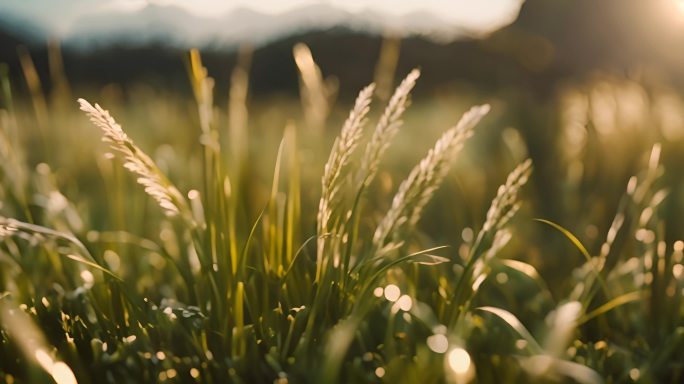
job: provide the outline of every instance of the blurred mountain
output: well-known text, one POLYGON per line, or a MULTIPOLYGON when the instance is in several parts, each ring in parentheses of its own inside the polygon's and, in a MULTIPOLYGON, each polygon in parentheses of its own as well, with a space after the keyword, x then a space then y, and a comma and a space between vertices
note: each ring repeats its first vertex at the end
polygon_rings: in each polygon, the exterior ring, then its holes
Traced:
MULTIPOLYGON (((45 41, 47 34, 46 30, 39 25, 35 25, 23 17, 1 13, 0 14, 0 35, 5 36, 13 36, 15 40, 28 43, 30 42, 45 41)), ((0 48, 1 50, 4 46, 5 41, 0 41, 0 48)))
POLYGON ((496 32, 487 40, 486 45, 492 51, 514 57, 517 62, 532 72, 556 71, 565 75, 580 75, 596 69, 602 69, 627 74, 664 72, 680 74, 684 69, 684 57, 676 47, 681 47, 684 42, 684 13, 678 0, 656 0, 652 1, 630 0, 604 0, 600 1, 586 0, 527 0, 522 6, 518 19, 512 24, 496 32))
POLYGON ((64 44, 71 47, 90 49, 93 45, 100 46, 125 43, 138 45, 156 43, 183 48, 196 46, 233 47, 238 44, 247 42, 254 45, 261 45, 280 37, 309 31, 341 27, 369 33, 381 33, 387 30, 391 30, 404 34, 421 33, 452 37, 462 35, 464 31, 427 12, 402 16, 392 16, 370 11, 354 13, 346 11, 328 4, 318 3, 296 8, 280 14, 267 14, 244 8, 237 9, 216 18, 209 18, 196 16, 179 7, 150 4, 137 11, 127 12, 110 10, 86 15, 76 20, 63 38, 64 44))
MULTIPOLYGON (((558 133, 557 92, 567 84, 575 84, 594 79, 596 73, 607 73, 657 87, 665 85, 684 94, 684 13, 677 0, 526 0, 513 23, 481 38, 461 34, 458 40, 442 41, 415 34, 402 36, 397 72, 399 78, 417 66, 423 70, 415 91, 416 99, 439 102, 439 98, 425 97, 453 91, 474 99, 502 101, 497 109, 506 123, 519 129, 527 145, 528 153, 535 163, 535 179, 543 217, 554 219, 564 217, 559 211, 563 209, 556 199, 564 185, 556 184, 559 158, 549 147, 558 133)), ((254 49, 249 78, 250 96, 257 100, 263 96, 285 93, 296 97, 298 90, 298 77, 291 49, 299 41, 307 44, 325 76, 336 76, 340 83, 339 96, 348 103, 362 87, 372 81, 383 41, 382 30, 368 27, 383 16, 370 11, 350 15, 330 7, 320 6, 274 16, 243 9, 225 15, 214 23, 202 18, 188 18, 184 11, 168 7, 149 7, 138 13, 83 20, 65 44, 63 55, 67 80, 83 94, 87 86, 97 91, 114 82, 123 97, 135 96, 134 85, 144 82, 149 88, 191 94, 187 72, 187 45, 208 40, 202 50, 203 63, 216 81, 216 102, 225 105, 232 68, 236 60, 234 46, 237 41, 250 40, 254 49), (295 28, 303 20, 308 20, 314 29, 301 31, 295 28)), ((10 63, 11 78, 19 93, 28 94, 17 58, 17 45, 28 45, 44 87, 50 87, 47 51, 44 44, 35 44, 0 19, 0 62, 10 63)), ((407 23, 417 32, 441 22, 424 13, 384 21, 388 29, 394 23, 407 23)))
POLYGON ((9 30, 0 28, 0 58, 7 59, 11 56, 16 54, 16 47, 20 45, 24 42, 19 36, 9 30))
MULTIPOLYGON (((92 16, 81 21, 64 44, 65 69, 71 83, 99 85, 114 83, 128 84, 143 81, 188 91, 185 61, 188 46, 201 41, 209 41, 202 50, 204 62, 222 90, 227 88, 230 69, 235 61, 234 47, 238 41, 250 41, 255 49, 250 76, 250 87, 255 96, 275 92, 296 93, 298 81, 292 55, 292 46, 300 41, 308 44, 325 75, 334 75, 340 80, 342 97, 352 97, 357 90, 372 80, 381 45, 383 29, 396 25, 409 25, 417 32, 442 23, 437 16, 418 13, 392 19, 368 10, 353 14, 325 5, 315 5, 276 15, 264 14, 247 9, 238 9, 213 21, 190 15, 182 9, 162 6, 150 6, 131 14, 92 16), (75 48, 80 38, 90 42, 89 49, 75 48), (307 21, 313 30, 298 31, 295 27, 307 21)), ((509 92, 516 94, 527 92, 543 100, 565 82, 590 76, 596 71, 605 71, 642 80, 665 82, 684 90, 684 57, 677 48, 684 46, 684 15, 673 0, 644 1, 640 0, 526 0, 515 22, 483 38, 468 37, 461 33, 461 39, 447 42, 426 38, 418 33, 403 36, 397 72, 401 76, 417 65, 424 70, 417 92, 436 92, 446 87, 468 87, 469 91, 487 94, 509 92)), ((30 39, 21 39, 7 24, 0 22, 0 62, 10 62, 14 78, 20 79, 21 72, 16 64, 16 45, 30 43, 30 39)), ((40 75, 47 77, 47 56, 43 47, 35 45, 32 51, 40 75)))
POLYGON ((25 34, 19 33, 20 25, 13 25, 16 21, 13 19, 9 19, 0 14, 0 65, 5 64, 10 66, 16 76, 16 72, 18 64, 17 49, 20 46, 28 45, 30 39, 27 39, 25 34))
POLYGON ((76 20, 62 38, 65 46, 82 46, 88 50, 96 46, 104 46, 112 44, 129 44, 144 45, 165 40, 169 45, 182 44, 193 44, 214 30, 212 23, 207 23, 204 19, 197 17, 178 7, 149 4, 143 8, 134 12, 112 11, 89 14, 76 20))

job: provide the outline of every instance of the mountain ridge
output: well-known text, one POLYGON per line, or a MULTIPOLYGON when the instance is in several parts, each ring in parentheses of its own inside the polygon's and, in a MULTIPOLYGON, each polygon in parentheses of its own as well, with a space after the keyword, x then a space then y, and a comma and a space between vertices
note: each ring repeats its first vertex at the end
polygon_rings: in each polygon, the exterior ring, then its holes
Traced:
MULTIPOLYGON (((179 6, 150 3, 139 9, 132 11, 108 9, 85 14, 75 19, 67 29, 58 35, 64 46, 76 49, 89 49, 121 44, 162 44, 186 49, 192 47, 213 47, 234 48, 241 44, 248 43, 254 46, 260 46, 285 36, 333 28, 344 28, 372 34, 382 34, 388 31, 397 36, 424 35, 429 38, 447 40, 469 36, 473 32, 442 19, 437 15, 428 11, 414 12, 396 16, 368 9, 353 12, 325 3, 312 3, 277 13, 266 13, 242 6, 214 17, 198 16, 179 6)), ((46 40, 48 32, 38 30, 27 38, 33 42, 46 40)), ((15 32, 23 33, 29 30, 28 24, 21 22, 26 27, 15 32)))
MULTIPOLYGON (((417 65, 424 69, 418 92, 452 86, 467 86, 482 92, 498 92, 505 89, 547 97, 565 82, 589 78, 599 70, 621 76, 684 88, 684 57, 674 48, 684 43, 684 15, 680 24, 663 22, 668 12, 644 4, 641 0, 603 0, 601 7, 597 7, 593 0, 559 0, 551 7, 546 0, 527 0, 515 22, 482 38, 464 37, 458 40, 443 42, 427 39, 420 35, 410 35, 402 38, 397 74, 402 75, 417 65), (632 32, 634 28, 640 29, 639 35, 632 32)), ((254 54, 250 76, 250 88, 256 95, 274 92, 297 92, 297 74, 292 58, 292 46, 298 42, 308 43, 324 74, 339 77, 341 95, 350 94, 372 80, 384 34, 343 27, 322 28, 313 30, 295 31, 259 45, 253 44, 254 54)), ((164 40, 154 39, 139 45, 115 44, 80 50, 64 45, 65 68, 71 82, 93 84, 149 82, 158 80, 161 85, 175 84, 185 93, 187 48, 173 45, 164 40)), ((202 46, 203 60, 219 84, 228 84, 229 69, 234 65, 236 53, 223 42, 202 46)), ((7 34, 6 43, 2 43, 2 26, 0 22, 0 62, 8 62, 14 77, 22 84, 21 71, 17 59, 16 46, 27 42, 17 42, 16 34, 7 34)), ((47 77, 47 55, 43 44, 33 46, 32 53, 41 77, 47 77)), ((243 9, 235 11, 243 18, 260 17, 258 12, 243 9)))

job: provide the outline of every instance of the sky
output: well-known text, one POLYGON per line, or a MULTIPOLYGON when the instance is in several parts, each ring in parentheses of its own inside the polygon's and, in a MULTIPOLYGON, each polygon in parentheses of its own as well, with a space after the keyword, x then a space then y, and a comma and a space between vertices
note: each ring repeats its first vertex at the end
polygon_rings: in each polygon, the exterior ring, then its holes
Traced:
POLYGON ((58 34, 67 30, 73 21, 89 13, 94 13, 110 10, 136 10, 150 3, 165 5, 176 5, 202 16, 212 16, 226 13, 238 7, 245 7, 268 13, 281 13, 296 7, 314 3, 325 3, 351 11, 370 9, 399 15, 417 11, 428 11, 458 26, 477 31, 486 31, 495 29, 512 21, 518 13, 522 0, 309 0, 99 0, 0 0, 0 12, 19 17, 24 20, 37 23, 48 31, 58 34))

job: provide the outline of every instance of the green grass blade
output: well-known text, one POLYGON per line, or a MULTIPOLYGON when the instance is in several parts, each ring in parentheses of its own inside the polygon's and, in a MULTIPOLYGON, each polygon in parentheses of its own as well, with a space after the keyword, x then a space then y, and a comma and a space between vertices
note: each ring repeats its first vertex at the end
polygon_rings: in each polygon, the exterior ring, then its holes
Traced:
POLYGON ((527 348, 534 354, 538 354, 543 352, 543 349, 532 335, 517 317, 511 313, 503 309, 490 306, 477 307, 476 310, 487 312, 492 314, 498 317, 511 327, 517 334, 527 341, 527 348))

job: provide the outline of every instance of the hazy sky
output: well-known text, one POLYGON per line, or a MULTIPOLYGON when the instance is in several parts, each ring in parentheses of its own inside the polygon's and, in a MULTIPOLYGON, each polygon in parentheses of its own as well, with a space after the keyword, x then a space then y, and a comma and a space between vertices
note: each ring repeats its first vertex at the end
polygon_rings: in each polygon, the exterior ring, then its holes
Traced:
POLYGON ((397 14, 402 14, 415 11, 429 11, 459 26, 477 30, 486 30, 495 28, 508 22, 517 15, 522 0, 327 0, 323 1, 307 0, 133 0, 0 0, 0 12, 19 16, 24 19, 37 22, 46 29, 56 33, 67 30, 72 21, 85 14, 110 9, 135 10, 150 3, 176 5, 200 15, 209 16, 225 13, 237 7, 246 7, 265 12, 274 13, 286 11, 294 7, 318 2, 329 4, 352 11, 370 9, 397 14))

